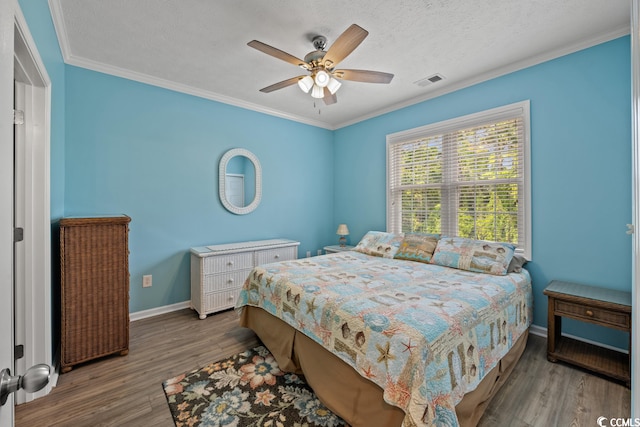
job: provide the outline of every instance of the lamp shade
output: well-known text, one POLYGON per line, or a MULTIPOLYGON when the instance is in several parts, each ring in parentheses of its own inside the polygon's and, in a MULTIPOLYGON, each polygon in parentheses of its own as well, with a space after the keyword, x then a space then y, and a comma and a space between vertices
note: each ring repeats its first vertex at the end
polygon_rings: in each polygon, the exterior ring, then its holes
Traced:
POLYGON ((317 85, 314 85, 311 91, 311 95, 314 99, 315 98, 319 99, 324 97, 324 89, 321 87, 317 85))
POLYGON ((345 224, 340 224, 337 230, 336 234, 344 236, 345 235, 349 235, 349 231, 347 225, 345 224))
POLYGON ((311 76, 307 76, 303 78, 299 80, 298 79, 298 84, 302 91, 303 90, 306 94, 310 91, 313 86, 314 82, 312 77, 311 76))
POLYGON ((330 76, 326 71, 322 70, 321 70, 316 73, 315 78, 315 84, 321 87, 323 87, 327 86, 330 80, 330 76))
POLYGON ((341 84, 338 80, 332 77, 331 77, 327 86, 328 89, 332 95, 336 93, 336 91, 340 88, 341 84))

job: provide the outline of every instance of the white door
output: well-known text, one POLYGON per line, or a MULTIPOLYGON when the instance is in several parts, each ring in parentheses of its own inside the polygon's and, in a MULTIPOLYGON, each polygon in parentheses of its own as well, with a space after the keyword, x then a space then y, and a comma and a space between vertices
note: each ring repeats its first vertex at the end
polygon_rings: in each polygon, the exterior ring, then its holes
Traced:
POLYGON ((632 166, 632 199, 634 234, 633 238, 632 263, 632 314, 631 361, 631 419, 640 419, 640 348, 638 344, 640 335, 638 325, 640 321, 640 197, 640 0, 631 0, 631 46, 632 82, 631 86, 632 92, 632 166))
MULTIPOLYGON (((45 386, 50 372, 50 367, 42 362, 51 363, 50 316, 50 248, 49 169, 50 89, 51 84, 16 0, 0 0, 0 370, 1 396, 6 397, 5 405, 0 405, 0 427, 9 427, 14 425, 14 393, 7 394, 3 391, 16 389, 18 375, 25 376, 25 386, 31 395, 45 386), (18 196, 21 206, 17 210, 14 195, 14 187, 16 168, 14 162, 14 78, 26 84, 20 85, 27 110, 25 123, 31 124, 18 132, 23 138, 21 165, 23 190, 17 190, 23 197, 18 196), (21 225, 28 225, 25 239, 21 244, 22 261, 19 266, 15 265, 14 233, 16 222, 14 215, 21 216, 21 225), (15 332, 30 343, 25 354, 31 356, 21 360, 22 366, 14 365, 15 332), (18 301, 21 309, 19 313, 15 309, 16 294, 15 278, 22 278, 20 288, 23 298, 18 301), (20 314, 21 331, 15 331, 15 317, 20 314), (24 280, 26 274, 30 279, 24 280)), ((46 393, 50 387, 40 392, 46 393)))
MULTIPOLYGON (((0 296, 0 352, 0 370, 6 368, 13 368, 13 276, 12 272, 13 260, 13 151, 13 103, 14 17, 13 2, 5 1, 0 1, 0 296)), ((0 427, 13 426, 14 422, 13 401, 13 396, 9 396, 7 404, 0 406, 0 427)))

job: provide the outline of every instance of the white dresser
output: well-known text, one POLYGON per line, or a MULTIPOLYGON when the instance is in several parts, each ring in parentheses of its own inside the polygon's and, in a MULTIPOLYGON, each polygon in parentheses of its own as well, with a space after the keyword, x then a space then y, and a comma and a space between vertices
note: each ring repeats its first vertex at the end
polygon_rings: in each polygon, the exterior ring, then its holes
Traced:
POLYGON ((253 267, 258 265, 287 260, 297 259, 297 252, 300 242, 283 239, 273 239, 197 247, 191 248, 191 305, 199 314, 200 319, 205 319, 208 314, 234 307, 239 292, 243 284, 253 267))

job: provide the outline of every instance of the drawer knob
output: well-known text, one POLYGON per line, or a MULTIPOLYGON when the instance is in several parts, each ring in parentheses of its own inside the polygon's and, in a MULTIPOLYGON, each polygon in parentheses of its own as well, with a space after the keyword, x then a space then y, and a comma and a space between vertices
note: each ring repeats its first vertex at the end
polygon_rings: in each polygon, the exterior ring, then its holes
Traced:
POLYGON ((228 299, 229 301, 233 301, 234 300, 234 296, 229 296, 228 299))
POLYGON ((274 258, 277 259, 280 257, 279 254, 276 254, 274 258))
POLYGON ((234 281, 233 277, 232 279, 231 277, 229 280, 228 278, 228 283, 233 283, 234 281))
POLYGON ((234 262, 233 264, 233 261, 229 261, 228 264, 228 266, 233 266, 234 262))
POLYGON ((592 310, 586 310, 585 314, 588 316, 592 317, 594 314, 592 310))

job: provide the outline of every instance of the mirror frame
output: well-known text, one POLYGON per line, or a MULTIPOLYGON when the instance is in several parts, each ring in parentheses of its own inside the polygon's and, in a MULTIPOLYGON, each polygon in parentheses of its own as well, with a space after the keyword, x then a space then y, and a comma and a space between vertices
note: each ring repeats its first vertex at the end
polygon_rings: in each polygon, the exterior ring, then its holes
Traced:
POLYGON ((262 193, 262 171, 260 163, 257 157, 251 152, 245 149, 239 148, 234 148, 226 152, 221 158, 219 166, 219 197, 224 207, 229 211, 235 214, 240 215, 247 214, 255 210, 261 201, 262 193), (232 204, 228 201, 225 193, 226 183, 226 171, 229 161, 236 156, 245 156, 252 162, 255 170, 255 196, 251 203, 243 207, 239 207, 232 204))

